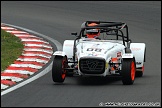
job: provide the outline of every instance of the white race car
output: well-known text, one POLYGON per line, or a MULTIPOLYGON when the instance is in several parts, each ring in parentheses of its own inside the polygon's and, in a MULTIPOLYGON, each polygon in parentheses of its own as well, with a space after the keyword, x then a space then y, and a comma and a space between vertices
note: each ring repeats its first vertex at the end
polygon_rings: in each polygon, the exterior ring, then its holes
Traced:
POLYGON ((52 69, 52 78, 54 82, 64 82, 66 76, 69 75, 75 75, 75 74, 83 77, 88 76, 95 76, 104 77, 112 75, 115 76, 121 76, 122 78, 122 83, 125 85, 129 85, 133 84, 136 76, 142 77, 144 70, 144 65, 146 53, 146 47, 145 43, 132 43, 131 39, 129 39, 128 31, 128 27, 126 23, 118 22, 95 21, 85 21, 81 26, 81 30, 78 36, 76 32, 71 34, 76 36, 76 40, 65 40, 63 46, 63 51, 55 51, 53 55, 54 55, 54 57, 52 69), (93 30, 95 29, 99 30, 100 35, 99 38, 87 38, 87 31, 92 30, 93 30), (88 25, 92 23, 96 23, 96 25, 92 26, 88 25))

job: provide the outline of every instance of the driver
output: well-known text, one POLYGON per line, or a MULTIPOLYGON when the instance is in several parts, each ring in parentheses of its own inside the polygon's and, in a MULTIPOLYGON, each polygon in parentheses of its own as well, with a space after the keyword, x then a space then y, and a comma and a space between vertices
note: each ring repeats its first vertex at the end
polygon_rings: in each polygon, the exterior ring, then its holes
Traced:
MULTIPOLYGON (((100 36, 100 32, 99 29, 90 29, 86 30, 87 39, 88 38, 94 38, 99 39, 98 35, 99 36, 100 36)), ((98 24, 94 23, 90 23, 92 24, 88 24, 88 26, 96 26, 98 24)))

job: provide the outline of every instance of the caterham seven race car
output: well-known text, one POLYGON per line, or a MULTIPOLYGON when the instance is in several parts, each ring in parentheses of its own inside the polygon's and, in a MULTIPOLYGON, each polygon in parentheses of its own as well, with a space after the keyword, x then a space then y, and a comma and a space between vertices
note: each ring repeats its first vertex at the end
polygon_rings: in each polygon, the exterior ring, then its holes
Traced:
MULTIPOLYGON (((52 70, 52 78, 54 82, 64 82, 66 76, 69 75, 75 76, 75 74, 81 77, 87 77, 92 76, 90 77, 96 76, 100 77, 115 76, 121 76, 122 82, 125 85, 130 85, 134 83, 135 77, 141 77, 143 76, 144 68, 144 64, 146 56, 146 47, 145 43, 132 43, 132 41, 129 37, 128 31, 128 27, 126 23, 118 22, 96 21, 86 21, 81 25, 81 29, 79 34, 75 33, 71 33, 71 35, 75 35, 76 38, 73 40, 65 40, 63 44, 63 50, 61 51, 55 51, 53 55, 54 55, 52 70), (89 38, 88 39, 87 34, 91 32, 88 31, 92 31, 96 29, 98 34, 97 38, 89 38), (89 25, 93 23, 96 23, 93 25, 89 25)), ((90 33, 93 34, 93 32, 90 33)))

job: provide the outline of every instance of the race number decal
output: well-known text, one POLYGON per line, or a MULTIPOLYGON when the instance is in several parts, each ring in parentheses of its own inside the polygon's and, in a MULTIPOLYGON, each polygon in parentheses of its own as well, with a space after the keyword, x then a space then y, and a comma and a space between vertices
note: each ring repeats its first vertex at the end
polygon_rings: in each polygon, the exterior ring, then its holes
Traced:
POLYGON ((88 48, 87 51, 93 51, 93 48, 88 48))
POLYGON ((92 51, 101 52, 102 49, 98 48, 87 48, 87 51, 92 51))

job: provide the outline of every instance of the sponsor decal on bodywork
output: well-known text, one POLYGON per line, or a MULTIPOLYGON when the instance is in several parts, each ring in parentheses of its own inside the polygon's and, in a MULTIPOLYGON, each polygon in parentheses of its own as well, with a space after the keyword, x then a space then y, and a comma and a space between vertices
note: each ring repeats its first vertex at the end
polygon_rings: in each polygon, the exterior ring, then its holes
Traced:
POLYGON ((121 52, 118 52, 117 55, 117 57, 121 57, 121 52))

